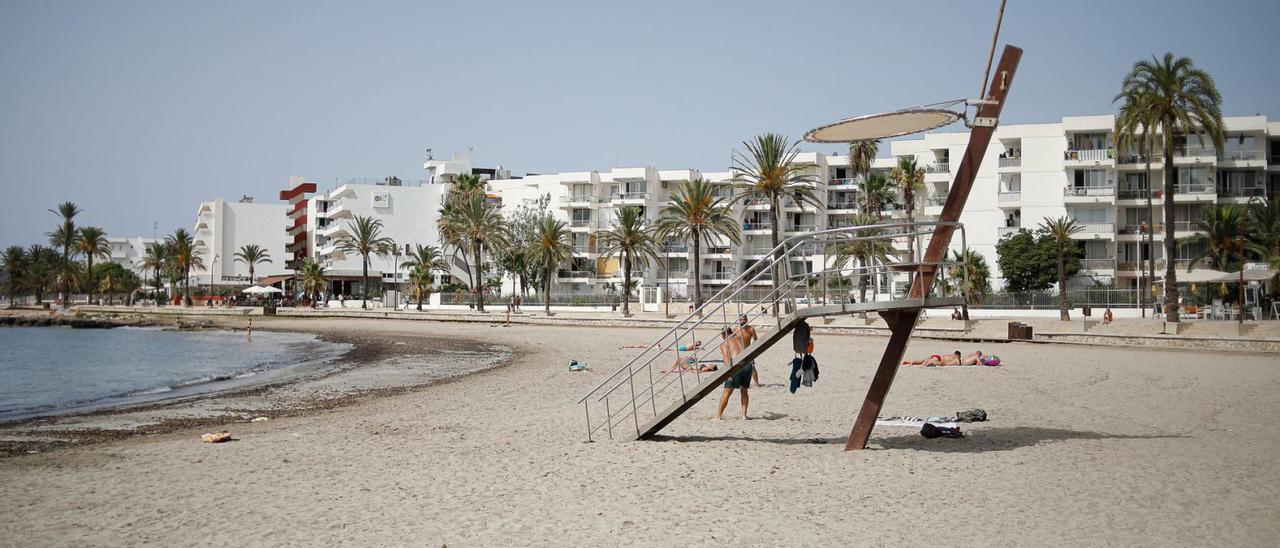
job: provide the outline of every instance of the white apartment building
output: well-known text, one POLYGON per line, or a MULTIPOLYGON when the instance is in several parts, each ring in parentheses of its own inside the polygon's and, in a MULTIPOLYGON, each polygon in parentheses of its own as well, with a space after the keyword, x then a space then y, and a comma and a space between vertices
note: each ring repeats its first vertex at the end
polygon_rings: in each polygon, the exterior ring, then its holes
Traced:
MULTIPOLYGON (((1162 164, 1153 165, 1154 188, 1146 185, 1144 160, 1132 151, 1115 151, 1113 115, 1065 117, 1058 123, 1000 125, 980 167, 960 222, 965 223, 968 246, 986 257, 992 270, 994 289, 1001 289, 996 248, 999 239, 1022 228, 1033 230, 1043 219, 1070 215, 1085 228, 1076 236, 1085 252, 1081 273, 1072 280, 1073 285, 1110 284, 1136 289, 1139 279, 1140 228, 1146 220, 1146 193, 1151 192, 1155 201, 1156 263, 1162 269, 1162 164)), ((571 172, 490 181, 489 189, 503 198, 504 208, 546 193, 552 196, 555 215, 569 224, 574 236, 575 259, 556 276, 561 291, 596 292, 602 283, 620 281, 619 261, 601 257, 596 243, 599 232, 613 226, 617 207, 639 206, 652 223, 679 182, 699 176, 723 187, 723 196, 731 196, 731 173, 645 168, 616 168, 606 171, 571 172)), ((1179 182, 1175 194, 1178 239, 1191 236, 1202 207, 1217 203, 1246 203, 1250 198, 1280 194, 1280 123, 1268 122, 1264 116, 1226 117, 1227 144, 1219 154, 1190 137, 1175 136, 1174 168, 1179 182)), ((783 203, 780 237, 848 225, 860 202, 861 175, 851 173, 844 150, 831 155, 807 151, 796 158, 814 178, 820 208, 783 203)), ((887 173, 901 156, 912 155, 926 172, 926 191, 917 195, 917 220, 937 219, 967 144, 969 133, 952 132, 884 143, 872 171, 887 173)), ((726 242, 703 251, 701 279, 705 292, 718 290, 756 261, 764 258, 771 246, 769 204, 762 199, 736 204, 734 212, 744 232, 739 247, 726 242)), ((658 265, 632 269, 645 286, 669 286, 673 293, 684 294, 691 283, 691 257, 685 244, 676 242, 666 248, 658 265)), ((1183 244, 1174 261, 1187 261, 1197 250, 1183 244)), ((902 219, 901 210, 884 212, 889 219, 902 219)))
POLYGON ((219 199, 200 203, 197 213, 197 218, 193 233, 196 247, 200 251, 204 267, 191 271, 192 283, 200 285, 247 285, 251 283, 247 264, 235 261, 234 255, 245 245, 256 244, 267 252, 272 262, 256 265, 255 275, 259 278, 286 273, 286 228, 288 205, 276 203, 254 203, 252 198, 247 196, 234 203, 219 199))
POLYGON ((146 254, 149 247, 157 243, 157 239, 153 238, 133 237, 107 237, 109 248, 109 261, 116 263, 138 274, 140 278, 154 273, 146 271, 140 264, 146 254))

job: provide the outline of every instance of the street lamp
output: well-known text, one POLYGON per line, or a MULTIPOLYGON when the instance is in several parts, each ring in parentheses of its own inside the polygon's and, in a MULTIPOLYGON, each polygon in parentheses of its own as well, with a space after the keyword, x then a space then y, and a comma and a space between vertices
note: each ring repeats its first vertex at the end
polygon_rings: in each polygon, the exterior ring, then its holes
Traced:
POLYGON ((1245 241, 1244 224, 1241 222, 1239 234, 1236 240, 1241 261, 1239 277, 1239 287, 1238 294, 1239 302, 1238 325, 1243 326, 1245 311, 1245 283, 1244 279, 1245 261, 1245 241))

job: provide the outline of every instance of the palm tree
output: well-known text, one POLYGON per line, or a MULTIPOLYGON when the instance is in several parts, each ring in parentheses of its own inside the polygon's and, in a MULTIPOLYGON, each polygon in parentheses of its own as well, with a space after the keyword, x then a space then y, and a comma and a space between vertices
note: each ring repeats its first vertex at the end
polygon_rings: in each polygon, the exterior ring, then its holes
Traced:
POLYGON ((1234 264, 1233 259, 1239 259, 1238 241, 1245 227, 1245 213, 1241 206, 1234 204, 1220 204, 1202 208, 1200 219, 1193 222, 1193 228, 1198 232, 1186 241, 1190 244, 1197 244, 1198 252, 1188 265, 1188 271, 1206 259, 1210 260, 1215 268, 1224 271, 1237 271, 1243 264, 1234 264))
POLYGON ((24 247, 15 245, 7 248, 0 259, 3 263, 3 269, 7 277, 8 293, 10 306, 15 305, 18 289, 23 281, 30 266, 29 258, 24 247))
MULTIPOLYGON (((771 247, 776 250, 779 245, 779 219, 782 198, 788 198, 803 209, 805 205, 820 206, 814 192, 815 178, 808 171, 806 167, 794 162, 799 152, 798 141, 792 142, 782 134, 766 133, 743 143, 748 152, 745 156, 734 151, 733 160, 734 180, 738 193, 734 201, 745 201, 758 196, 766 197, 770 202, 771 230, 771 247)), ((780 283, 778 264, 782 259, 780 251, 772 260, 772 278, 776 288, 780 283)), ((773 304, 773 314, 777 314, 778 306, 776 300, 773 304)))
POLYGON ((184 289, 184 306, 191 306, 190 284, 191 270, 204 267, 202 253, 196 246, 193 236, 184 228, 179 228, 171 235, 166 238, 166 244, 170 250, 170 259, 172 264, 171 275, 173 279, 179 278, 183 281, 184 289))
POLYGON ((430 288, 433 281, 432 271, 442 271, 448 269, 448 265, 440 248, 432 245, 425 245, 417 244, 412 252, 400 266, 409 269, 409 280, 411 290, 415 293, 417 301, 417 309, 422 311, 422 303, 424 298, 430 296, 430 288))
POLYGON ((28 265, 25 283, 26 287, 33 291, 36 299, 36 305, 42 305, 46 288, 50 287, 50 281, 56 276, 58 263, 60 262, 60 257, 57 251, 48 247, 38 244, 33 244, 27 249, 28 265))
MULTIPOLYGON (((917 165, 917 160, 913 155, 899 157, 898 164, 891 172, 889 178, 894 182, 901 194, 907 222, 914 223, 915 199, 916 192, 924 190, 925 171, 917 165)), ((907 253, 908 261, 915 261, 914 237, 907 237, 907 253)))
POLYGON ((949 267, 947 274, 959 289, 964 298, 964 304, 962 308, 963 320, 969 320, 969 307, 979 303, 991 292, 990 275, 990 269, 984 256, 971 249, 965 249, 963 253, 959 251, 953 251, 953 261, 961 264, 949 267))
POLYGON ((256 283, 255 268, 257 264, 268 263, 272 262, 268 251, 255 244, 244 244, 233 256, 235 262, 245 262, 248 266, 249 270, 250 284, 256 283))
POLYGON ((101 293, 107 296, 108 302, 108 306, 114 304, 114 294, 123 292, 127 286, 127 282, 123 277, 130 272, 126 271, 121 272, 115 271, 108 271, 99 283, 98 288, 101 293))
POLYGON ((93 265, 95 257, 109 259, 110 255, 110 246, 107 240, 105 232, 99 227, 80 227, 76 244, 77 251, 86 257, 86 268, 88 303, 93 305, 94 299, 96 282, 94 278, 93 265))
POLYGON ((417 310, 421 312, 424 299, 429 298, 432 290, 432 274, 429 268, 415 264, 408 272, 409 289, 416 301, 417 305, 417 310))
MULTIPOLYGON (((46 234, 49 238, 50 243, 53 247, 62 249, 62 261, 70 261, 76 244, 77 234, 74 219, 81 211, 73 202, 67 201, 58 205, 56 209, 47 210, 59 217, 61 223, 54 231, 46 234)), ((69 298, 71 287, 59 285, 59 291, 62 302, 66 303, 69 298)))
POLYGON ((545 313, 550 315, 551 290, 552 281, 560 264, 572 260, 573 249, 571 241, 572 236, 567 227, 566 223, 547 216, 538 223, 532 244, 528 254, 531 263, 540 265, 542 269, 542 289, 545 313))
MULTIPOLYGON (((869 179, 872 164, 878 153, 879 145, 879 140, 860 140, 849 143, 848 154, 848 161, 851 171, 858 175, 862 175, 862 183, 864 188, 869 179)), ((864 208, 869 208, 869 204, 866 200, 868 195, 864 192, 864 208)))
MULTIPOLYGON (((73 288, 83 279, 83 270, 80 262, 69 260, 67 261, 59 260, 55 267, 55 272, 54 279, 57 287, 73 288)), ((69 300, 69 298, 63 301, 65 307, 69 300)))
POLYGON ((605 258, 620 256, 623 273, 623 316, 629 315, 629 302, 632 269, 634 265, 644 266, 657 261, 658 242, 653 231, 647 228, 643 210, 637 207, 624 207, 616 210, 617 223, 611 228, 598 234, 597 239, 601 256, 605 258))
POLYGON ((146 246, 146 250, 138 265, 154 273, 155 287, 157 291, 156 303, 159 304, 158 293, 158 289, 161 285, 161 272, 165 269, 166 265, 170 260, 170 248, 164 242, 157 242, 146 246))
POLYGON ((892 182, 882 174, 875 173, 869 175, 863 185, 864 201, 864 207, 863 212, 874 216, 877 221, 883 217, 884 205, 893 201, 895 197, 894 187, 892 182))
POLYGON ((1176 268, 1172 258, 1176 255, 1174 199, 1176 176, 1173 167, 1174 135, 1195 135, 1208 138, 1220 151, 1224 141, 1224 127, 1221 111, 1221 97, 1211 76, 1206 72, 1196 67, 1190 59, 1166 53, 1162 59, 1153 58, 1136 62, 1124 79, 1119 97, 1142 96, 1143 120, 1158 125, 1164 133, 1163 146, 1165 254, 1166 259, 1165 286, 1165 311, 1167 320, 1175 322, 1179 320, 1179 297, 1176 279, 1176 268))
POLYGON ((1066 254, 1068 246, 1074 246, 1072 235, 1083 231, 1083 227, 1079 226, 1075 219, 1063 216, 1055 219, 1045 218, 1040 225, 1039 228, 1050 236, 1054 242, 1057 259, 1058 275, 1058 284, 1060 321, 1070 321, 1067 305, 1066 272, 1066 254))
POLYGON ((367 303, 371 295, 369 287, 369 256, 375 254, 382 256, 394 253, 395 242, 390 238, 382 236, 383 222, 370 216, 357 216, 348 223, 348 233, 339 239, 337 243, 337 250, 344 254, 355 254, 361 256, 362 262, 363 298, 361 308, 367 310, 367 303))
POLYGON ((699 177, 682 183, 670 199, 670 204, 661 210, 655 227, 657 237, 663 239, 676 239, 691 243, 693 252, 694 310, 699 310, 703 303, 700 274, 701 249, 704 243, 709 246, 719 241, 728 240, 736 245, 740 242, 740 227, 733 218, 730 206, 725 204, 724 199, 717 196, 712 184, 699 177))
POLYGON ((439 221, 439 230, 443 240, 452 242, 461 249, 467 249, 471 252, 474 266, 474 274, 472 286, 475 297, 475 306, 477 311, 484 312, 483 288, 483 251, 486 244, 497 247, 505 245, 509 240, 504 219, 498 210, 488 203, 483 193, 477 192, 470 192, 457 195, 443 211, 439 221))
POLYGON ((304 292, 312 296, 312 308, 315 308, 321 293, 327 285, 326 268, 311 257, 306 257, 298 269, 297 273, 301 280, 304 292))
MULTIPOLYGON (((890 262, 895 251, 891 243, 887 239, 875 237, 883 234, 883 229, 867 228, 853 233, 857 240, 833 243, 831 253, 838 268, 853 262, 858 273, 859 302, 865 302, 870 268, 877 263, 890 262)), ((851 218, 852 226, 874 227, 878 220, 875 215, 860 212, 851 218)))
MULTIPOLYGON (((1159 140, 1156 129, 1160 121, 1151 118, 1152 110, 1147 107, 1152 99, 1146 89, 1141 87, 1133 87, 1120 94, 1113 102, 1123 100, 1120 111, 1116 119, 1115 130, 1117 147, 1122 151, 1137 150, 1141 152, 1145 164, 1146 200, 1147 222, 1149 226, 1146 235, 1149 260, 1147 262, 1148 273, 1146 277, 1147 287, 1139 287, 1143 318, 1146 314, 1145 299, 1155 278, 1154 243, 1154 228, 1153 189, 1151 169, 1151 161, 1159 140)), ((1139 257, 1143 256, 1140 249, 1139 257)))

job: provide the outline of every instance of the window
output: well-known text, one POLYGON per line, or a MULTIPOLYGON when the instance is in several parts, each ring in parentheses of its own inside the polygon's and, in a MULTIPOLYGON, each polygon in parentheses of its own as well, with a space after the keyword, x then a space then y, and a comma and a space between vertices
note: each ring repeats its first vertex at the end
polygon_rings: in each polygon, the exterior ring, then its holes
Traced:
POLYGON ((1188 187, 1202 187, 1209 183, 1208 170, 1204 167, 1185 167, 1183 168, 1177 168, 1177 182, 1179 186, 1188 187))
POLYGON ((1147 185, 1146 173, 1126 173, 1125 178, 1125 188, 1129 190, 1147 190, 1148 186, 1147 185))
POLYGON ((1106 209, 1078 209, 1074 211, 1074 218, 1081 224, 1098 224, 1107 222, 1106 209))
POLYGON ((1103 188, 1108 186, 1105 170, 1075 170, 1074 186, 1078 188, 1103 188))
POLYGON ((572 212, 572 219, 575 224, 588 222, 590 219, 590 209, 573 209, 572 212))
POLYGON ((1126 208, 1124 211, 1124 220, 1126 226, 1137 226, 1148 220, 1147 211, 1145 208, 1126 208))
POLYGON ((1107 242, 1100 240, 1093 240, 1085 242, 1085 259, 1107 259, 1111 258, 1107 249, 1107 242))

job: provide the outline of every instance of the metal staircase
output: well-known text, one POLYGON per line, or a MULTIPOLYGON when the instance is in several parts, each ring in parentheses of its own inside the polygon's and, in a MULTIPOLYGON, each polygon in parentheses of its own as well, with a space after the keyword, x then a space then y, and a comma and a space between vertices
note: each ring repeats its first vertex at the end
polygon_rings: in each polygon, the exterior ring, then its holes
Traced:
MULTIPOLYGON (((961 305, 964 299, 957 291, 964 283, 946 283, 950 267, 960 265, 943 254, 937 262, 914 261, 901 250, 899 244, 914 238, 916 251, 925 249, 919 243, 939 231, 960 233, 959 251, 963 252, 966 243, 962 224, 954 222, 916 222, 839 228, 803 234, 785 240, 704 303, 577 400, 584 408, 588 441, 604 435, 611 439, 635 439, 653 436, 748 363, 785 338, 801 319, 876 312, 882 314, 961 305), (906 294, 889 300, 849 302, 860 284, 896 287, 926 272, 936 281, 918 297, 908 298, 906 294), (735 324, 741 314, 759 329, 759 339, 726 366, 719 350, 721 329, 735 324), (716 371, 699 372, 703 363, 716 365, 716 371), (833 286, 840 288, 839 295, 830 291, 833 286)), ((965 269, 956 269, 962 277, 965 269)))

